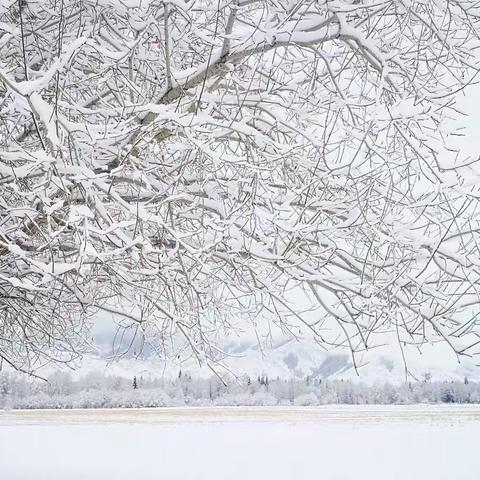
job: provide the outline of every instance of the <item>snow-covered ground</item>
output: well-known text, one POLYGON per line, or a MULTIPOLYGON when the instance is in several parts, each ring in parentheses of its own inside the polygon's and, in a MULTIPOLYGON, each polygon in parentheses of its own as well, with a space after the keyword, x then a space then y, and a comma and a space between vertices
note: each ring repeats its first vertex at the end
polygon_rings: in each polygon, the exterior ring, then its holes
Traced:
POLYGON ((415 407, 232 408, 40 411, 0 412, 0 479, 5 480, 132 480, 221 480, 286 479, 364 480, 478 480, 480 473, 480 457, 477 452, 480 435, 480 407, 415 407))

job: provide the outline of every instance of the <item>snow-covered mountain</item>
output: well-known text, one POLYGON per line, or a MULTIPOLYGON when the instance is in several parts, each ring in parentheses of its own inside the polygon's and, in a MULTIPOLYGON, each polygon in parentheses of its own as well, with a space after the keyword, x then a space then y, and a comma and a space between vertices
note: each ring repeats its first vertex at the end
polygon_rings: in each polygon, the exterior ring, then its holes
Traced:
MULTIPOLYGON (((325 351, 312 340, 283 339, 266 347, 260 347, 256 341, 245 339, 235 339, 222 342, 222 349, 229 355, 223 361, 235 375, 248 375, 253 378, 266 375, 273 378, 307 377, 329 379, 347 379, 364 382, 369 384, 385 382, 398 383, 408 380, 462 380, 466 377, 471 380, 480 381, 480 363, 474 358, 461 358, 460 362, 446 344, 424 345, 421 350, 404 347, 406 366, 400 348, 393 342, 387 346, 379 347, 355 356, 356 369, 352 356, 348 350, 325 351)), ((137 348, 134 344, 129 353, 119 360, 109 360, 108 353, 111 348, 109 337, 98 337, 100 355, 86 357, 81 365, 79 372, 98 370, 125 376, 141 375, 155 377, 172 377, 178 374, 179 370, 201 376, 211 375, 211 370, 205 367, 199 367, 197 362, 192 358, 173 361, 166 361, 157 357, 152 351, 145 347, 139 359, 134 354, 137 348)))

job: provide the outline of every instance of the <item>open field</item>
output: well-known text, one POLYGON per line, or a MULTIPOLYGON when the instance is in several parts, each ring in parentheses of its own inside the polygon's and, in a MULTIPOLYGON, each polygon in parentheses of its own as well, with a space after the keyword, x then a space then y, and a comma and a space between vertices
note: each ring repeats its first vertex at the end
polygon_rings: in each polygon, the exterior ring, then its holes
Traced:
POLYGON ((131 479, 140 480, 267 479, 378 480, 478 480, 480 476, 480 456, 477 449, 480 436, 480 406, 411 406, 404 407, 244 408, 145 409, 131 410, 9 411, 0 413, 0 478, 7 480, 78 480, 131 479))

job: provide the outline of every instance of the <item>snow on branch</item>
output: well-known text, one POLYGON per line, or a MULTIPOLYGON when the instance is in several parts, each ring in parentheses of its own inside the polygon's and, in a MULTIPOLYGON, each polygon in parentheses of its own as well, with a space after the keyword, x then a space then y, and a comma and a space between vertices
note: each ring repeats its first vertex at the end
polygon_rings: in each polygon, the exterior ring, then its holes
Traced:
POLYGON ((100 312, 117 312, 119 328, 137 327, 161 356, 187 352, 216 371, 224 357, 215 344, 218 337, 251 328, 261 337, 272 328, 301 338, 307 330, 323 347, 349 347, 353 356, 380 343, 383 333, 395 333, 399 347, 445 340, 458 355, 473 355, 478 351, 479 241, 477 162, 449 148, 450 121, 457 116, 454 97, 475 81, 479 66, 480 7, 477 2, 459 0, 293 1, 105 1, 11 2, 0 8, 0 353, 5 361, 28 372, 47 361, 70 362, 89 349, 89 322, 100 312))

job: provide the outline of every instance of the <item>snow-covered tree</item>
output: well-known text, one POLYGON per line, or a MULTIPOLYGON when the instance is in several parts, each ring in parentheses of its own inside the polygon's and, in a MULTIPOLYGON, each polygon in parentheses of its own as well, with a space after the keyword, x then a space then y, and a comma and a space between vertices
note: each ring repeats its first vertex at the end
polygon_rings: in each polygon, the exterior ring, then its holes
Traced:
POLYGON ((479 65, 480 2, 472 0, 316 0, 308 2, 292 0, 5 0, 0 5, 0 354, 5 361, 25 371, 44 360, 70 361, 85 349, 87 319, 100 310, 116 314, 121 326, 140 330, 163 356, 184 348, 179 337, 199 360, 213 364, 224 355, 215 345, 215 337, 237 327, 231 309, 242 310, 242 324, 267 318, 291 335, 299 324, 325 346, 346 345, 355 353, 371 346, 377 332, 396 331, 399 344, 446 340, 458 354, 474 353, 477 318, 468 308, 478 302, 480 221, 477 212, 476 161, 449 150, 450 118, 456 115, 454 96, 475 80, 479 65), (291 300, 305 291, 301 305, 291 300))
POLYGON ((480 383, 472 382, 466 385, 461 381, 433 381, 429 383, 417 382, 411 385, 404 383, 395 384, 387 383, 378 383, 371 385, 356 381, 335 379, 315 385, 299 378, 295 380, 295 394, 292 398, 290 389, 292 380, 271 379, 269 391, 258 385, 252 389, 256 382, 250 385, 237 381, 233 377, 227 378, 226 385, 221 384, 217 376, 207 378, 191 377, 188 390, 184 390, 184 381, 174 377, 169 382, 140 382, 137 389, 133 390, 130 378, 99 375, 71 378, 66 382, 67 376, 51 375, 48 384, 37 379, 32 380, 24 375, 13 372, 6 375, 3 371, 0 375, 0 408, 50 408, 149 407, 191 405, 203 406, 220 405, 245 406, 254 405, 285 405, 314 406, 324 404, 386 404, 390 405, 424 403, 480 403, 480 383))

